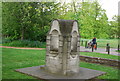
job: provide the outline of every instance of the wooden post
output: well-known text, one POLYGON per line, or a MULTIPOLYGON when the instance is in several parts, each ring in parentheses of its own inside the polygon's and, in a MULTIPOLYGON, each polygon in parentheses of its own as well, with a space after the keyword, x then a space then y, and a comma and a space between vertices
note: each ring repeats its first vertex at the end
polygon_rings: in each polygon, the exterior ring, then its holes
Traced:
POLYGON ((106 48, 106 53, 107 51, 109 55, 110 53, 110 47, 109 43, 107 43, 106 48))
POLYGON ((119 43, 118 46, 118 52, 120 50, 119 47, 119 43))
POLYGON ((83 39, 81 42, 81 46, 83 46, 83 39))
POLYGON ((108 46, 108 54, 110 54, 110 46, 108 46))
POLYGON ((97 50, 97 43, 96 41, 96 46, 95 50, 97 50))
POLYGON ((85 43, 85 48, 87 48, 87 40, 85 43))
POLYGON ((108 52, 108 49, 107 48, 109 44, 107 42, 106 47, 106 52, 108 52))
POLYGON ((94 50, 94 44, 92 44, 92 53, 94 50))

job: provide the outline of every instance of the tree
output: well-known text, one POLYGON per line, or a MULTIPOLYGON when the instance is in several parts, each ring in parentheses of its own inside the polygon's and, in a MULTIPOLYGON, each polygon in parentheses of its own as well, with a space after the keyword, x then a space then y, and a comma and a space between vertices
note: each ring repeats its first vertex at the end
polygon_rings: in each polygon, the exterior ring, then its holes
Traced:
POLYGON ((109 29, 108 20, 107 16, 104 9, 103 10, 97 1, 93 2, 84 2, 77 4, 78 8, 77 7, 77 11, 74 17, 75 17, 76 21, 77 19, 80 24, 80 31, 82 38, 89 38, 93 37, 102 38, 108 38, 108 31, 105 31, 109 29))
MULTIPOLYGON (((79 28, 80 34, 82 38, 91 38, 95 37, 100 38, 109 38, 111 34, 113 38, 113 33, 110 32, 114 30, 114 34, 117 31, 115 27, 113 27, 112 26, 116 26, 116 22, 110 22, 111 25, 109 25, 108 19, 105 10, 101 8, 100 4, 96 1, 92 2, 86 1, 88 2, 77 2, 73 1, 72 3, 67 3, 60 4, 62 3, 48 2, 10 2, 12 3, 7 2, 3 3, 3 28, 2 33, 3 31, 3 37, 8 38, 12 40, 19 40, 17 39, 26 40, 34 40, 45 41, 46 39, 46 34, 48 31, 50 27, 50 22, 54 19, 60 19, 73 20, 77 20, 79 23, 79 28)), ((115 37, 115 34, 114 35, 115 37)))
POLYGON ((57 17, 58 17, 59 12, 58 14, 59 9, 55 7, 59 6, 59 3, 49 2, 10 2, 12 3, 7 2, 5 3, 3 3, 3 36, 6 37, 7 37, 13 40, 19 39, 24 40, 34 40, 45 41, 46 32, 47 32, 49 28, 47 27, 50 25, 50 21, 51 21, 57 17))
POLYGON ((117 15, 113 16, 112 20, 113 18, 113 21, 108 22, 110 23, 110 27, 111 27, 109 31, 111 32, 109 32, 110 38, 119 38, 119 25, 118 20, 119 16, 115 16, 117 15))

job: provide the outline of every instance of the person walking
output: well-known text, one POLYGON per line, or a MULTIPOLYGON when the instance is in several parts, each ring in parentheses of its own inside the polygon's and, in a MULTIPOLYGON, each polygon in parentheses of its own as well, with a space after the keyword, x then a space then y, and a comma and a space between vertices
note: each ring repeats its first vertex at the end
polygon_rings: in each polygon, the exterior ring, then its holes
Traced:
POLYGON ((96 49, 96 38, 95 36, 92 40, 92 44, 94 49, 96 49))
POLYGON ((93 44, 96 44, 96 39, 95 36, 92 40, 93 44))

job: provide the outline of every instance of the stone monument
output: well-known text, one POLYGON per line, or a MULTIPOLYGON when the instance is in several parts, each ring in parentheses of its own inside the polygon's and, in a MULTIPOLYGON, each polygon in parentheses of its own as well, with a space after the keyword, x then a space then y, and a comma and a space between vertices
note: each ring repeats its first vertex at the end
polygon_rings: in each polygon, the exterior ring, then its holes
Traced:
POLYGON ((80 37, 78 29, 78 22, 75 20, 59 20, 57 19, 52 21, 51 28, 47 35, 46 42, 46 64, 41 66, 30 67, 26 68, 18 69, 16 71, 26 74, 42 79, 90 79, 101 75, 105 73, 105 72, 98 71, 85 68, 81 68, 79 65, 80 63, 79 57, 80 49, 80 37))
POLYGON ((78 29, 78 25, 77 21, 71 20, 53 20, 52 23, 50 31, 48 33, 46 43, 47 43, 46 50, 47 50, 46 53, 46 70, 48 70, 48 72, 53 73, 65 75, 75 74, 79 73, 79 57, 80 45, 80 41, 78 29))

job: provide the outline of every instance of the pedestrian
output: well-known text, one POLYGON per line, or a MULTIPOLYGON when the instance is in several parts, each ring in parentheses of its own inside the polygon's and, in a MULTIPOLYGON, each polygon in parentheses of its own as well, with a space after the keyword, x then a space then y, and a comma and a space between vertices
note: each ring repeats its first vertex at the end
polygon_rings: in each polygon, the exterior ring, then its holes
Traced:
POLYGON ((92 40, 93 49, 94 47, 96 50, 96 38, 95 36, 92 40))
POLYGON ((91 39, 88 43, 88 47, 90 50, 92 43, 91 39))

